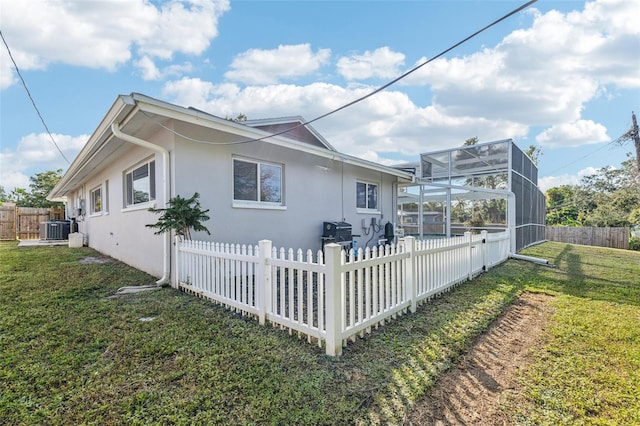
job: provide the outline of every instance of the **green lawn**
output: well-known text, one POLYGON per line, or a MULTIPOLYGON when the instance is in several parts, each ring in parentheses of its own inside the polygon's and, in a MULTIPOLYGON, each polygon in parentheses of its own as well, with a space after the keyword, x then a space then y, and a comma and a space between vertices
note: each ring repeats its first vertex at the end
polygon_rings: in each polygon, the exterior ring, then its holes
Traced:
POLYGON ((307 424, 400 423, 412 404, 426 393, 436 377, 451 366, 485 328, 524 290, 554 293, 555 315, 543 346, 534 348, 537 362, 521 378, 523 392, 518 400, 505 403, 515 422, 526 424, 640 424, 640 284, 640 253, 548 243, 528 249, 525 254, 548 258, 560 268, 553 269, 513 260, 425 305, 418 310, 374 331, 369 337, 349 344, 340 358, 325 357, 323 350, 276 328, 259 326, 256 320, 233 313, 204 300, 167 288, 118 298, 108 298, 121 286, 153 283, 154 278, 113 260, 104 264, 83 264, 78 261, 87 256, 101 256, 92 250, 57 247, 17 248, 15 243, 0 243, 0 424, 307 424))
POLYGON ((545 257, 557 265, 559 269, 540 269, 528 284, 532 289, 557 295, 554 305, 556 312, 552 320, 550 332, 543 345, 534 350, 537 361, 521 379, 524 401, 520 399, 518 408, 513 408, 514 418, 521 424, 557 424, 640 425, 640 253, 627 251, 554 243, 547 243, 528 249, 527 254, 545 257))

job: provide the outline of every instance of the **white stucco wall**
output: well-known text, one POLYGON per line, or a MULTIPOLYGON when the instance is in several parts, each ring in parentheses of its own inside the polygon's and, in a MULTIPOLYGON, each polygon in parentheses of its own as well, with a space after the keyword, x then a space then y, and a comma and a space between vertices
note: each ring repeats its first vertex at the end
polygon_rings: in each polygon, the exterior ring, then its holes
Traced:
MULTIPOLYGON (((170 150, 171 196, 188 197, 199 191, 202 207, 209 210, 210 220, 205 223, 213 235, 200 232, 193 235, 194 239, 227 243, 256 244, 263 239, 271 239, 276 247, 319 250, 321 246, 322 225, 324 221, 345 221, 352 224, 359 247, 375 245, 387 221, 395 221, 394 177, 361 167, 345 164, 339 159, 332 160, 263 142, 231 145, 207 145, 187 141, 163 129, 144 139, 163 146, 170 150), (233 202, 233 157, 283 164, 283 189, 284 207, 280 209, 240 208, 233 202), (378 185, 379 213, 359 213, 356 208, 356 184, 357 180, 378 185), (363 219, 369 225, 373 217, 380 225, 379 232, 367 235, 361 225, 363 219)), ((80 232, 87 235, 90 247, 158 277, 163 273, 163 237, 154 235, 154 230, 144 225, 157 222, 158 215, 146 211, 151 206, 161 208, 166 207, 162 184, 163 177, 162 156, 132 144, 126 144, 84 180, 84 184, 69 194, 68 209, 72 217, 80 198, 85 200, 85 214, 77 217, 80 232), (124 173, 152 158, 156 160, 156 201, 136 209, 124 209, 124 173), (103 189, 103 201, 108 208, 99 214, 90 214, 90 191, 100 185, 103 189)), ((197 139, 212 141, 226 136, 214 131, 183 125, 178 132, 197 139)))
MULTIPOLYGON (((206 145, 177 140, 174 161, 176 177, 175 194, 187 197, 198 191, 201 195, 201 203, 204 209, 210 209, 210 220, 205 224, 211 232, 211 237, 202 232, 193 236, 198 239, 230 243, 257 244, 260 239, 271 239, 277 247, 296 248, 317 250, 321 248, 322 225, 324 221, 345 221, 353 225, 353 234, 363 234, 357 238, 360 247, 370 240, 370 245, 377 243, 377 235, 385 233, 383 225, 374 238, 365 234, 361 226, 362 218, 369 224, 373 216, 381 224, 394 220, 393 177, 363 168, 289 149, 262 142, 232 145, 206 145), (283 185, 284 209, 241 208, 234 205, 233 198, 233 157, 283 164, 283 185), (358 213, 356 209, 356 180, 379 184, 379 214, 358 213)), ((195 138, 212 140, 212 134, 193 134, 195 138)))
MULTIPOLYGON (((163 276, 163 237, 154 235, 154 230, 144 225, 157 222, 157 215, 147 211, 149 207, 164 207, 167 201, 163 199, 162 178, 162 156, 137 146, 127 144, 102 168, 98 169, 86 179, 84 184, 73 192, 67 203, 71 217, 75 217, 79 225, 79 231, 87 236, 88 246, 157 277, 163 276), (155 158, 156 180, 156 201, 147 203, 128 209, 124 209, 124 172, 134 167, 155 158), (90 192, 97 187, 102 187, 103 211, 96 214, 91 213, 90 192), (85 200, 85 214, 80 216, 74 214, 79 204, 79 197, 85 200)), ((169 145, 166 140, 163 145, 169 145)))

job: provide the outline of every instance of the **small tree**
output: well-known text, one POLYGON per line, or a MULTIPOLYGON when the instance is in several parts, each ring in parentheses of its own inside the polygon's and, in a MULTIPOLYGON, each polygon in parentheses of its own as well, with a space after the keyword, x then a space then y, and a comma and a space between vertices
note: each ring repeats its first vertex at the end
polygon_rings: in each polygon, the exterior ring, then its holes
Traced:
POLYGON ((534 145, 530 145, 528 149, 523 152, 532 160, 532 161, 535 166, 538 166, 540 156, 544 155, 543 154, 541 148, 538 147, 534 145))
POLYGON ((54 171, 50 170, 36 174, 30 178, 30 185, 29 183, 30 193, 28 200, 30 205, 27 207, 38 207, 43 208, 58 207, 62 207, 65 205, 60 202, 51 202, 46 198, 62 177, 63 169, 58 169, 54 171))
POLYGON ((160 214, 160 217, 155 224, 148 224, 145 226, 158 229, 154 234, 159 235, 173 230, 181 239, 191 239, 191 230, 199 231, 203 231, 210 235, 209 230, 201 222, 209 220, 208 214, 209 209, 202 211, 199 200, 199 195, 196 191, 192 197, 186 199, 179 196, 170 199, 167 203, 169 207, 162 209, 149 208, 149 211, 160 214))
POLYGON ((225 116, 225 119, 229 121, 233 121, 238 123, 243 122, 248 120, 248 118, 245 114, 241 113, 240 113, 234 118, 227 116, 225 116))
POLYGON ((22 207, 31 207, 28 202, 30 195, 25 188, 16 188, 13 189, 6 199, 11 202, 16 203, 17 206, 22 207))
POLYGON ((3 186, 1 184, 0 186, 0 204, 1 206, 3 202, 9 201, 8 196, 3 186))
POLYGON ((20 207, 53 208, 61 208, 65 205, 60 202, 53 202, 46 199, 49 194, 61 178, 63 170, 59 169, 54 171, 53 170, 37 173, 30 178, 29 190, 22 188, 16 188, 9 194, 4 193, 4 188, 3 191, 4 195, 0 194, 2 197, 1 201, 7 201, 14 202, 20 207))
POLYGON ((483 217, 481 212, 475 209, 473 213, 471 219, 465 222, 465 226, 474 234, 478 234, 481 232, 476 228, 481 228, 485 226, 485 221, 483 217))

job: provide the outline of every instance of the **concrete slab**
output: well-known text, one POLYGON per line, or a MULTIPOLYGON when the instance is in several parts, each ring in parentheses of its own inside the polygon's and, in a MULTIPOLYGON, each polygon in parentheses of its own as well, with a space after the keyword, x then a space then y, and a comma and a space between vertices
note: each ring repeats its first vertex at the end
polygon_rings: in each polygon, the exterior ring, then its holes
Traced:
POLYGON ((69 240, 20 240, 18 247, 25 247, 46 246, 69 246, 69 240))

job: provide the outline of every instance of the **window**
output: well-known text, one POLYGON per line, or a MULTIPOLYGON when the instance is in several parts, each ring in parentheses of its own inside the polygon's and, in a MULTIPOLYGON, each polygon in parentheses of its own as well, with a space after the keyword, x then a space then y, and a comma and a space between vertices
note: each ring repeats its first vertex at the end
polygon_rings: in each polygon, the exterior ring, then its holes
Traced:
POLYGON ((98 187, 90 191, 90 214, 97 214, 102 212, 102 188, 98 187))
POLYGON ((125 207, 127 207, 155 200, 155 161, 151 161, 125 174, 125 207))
POLYGON ((233 159, 233 174, 234 172, 233 185, 234 201, 244 201, 277 204, 282 204, 282 165, 269 164, 244 160, 233 159))
POLYGON ((378 210, 378 185, 372 183, 356 182, 356 205, 357 209, 378 210))

